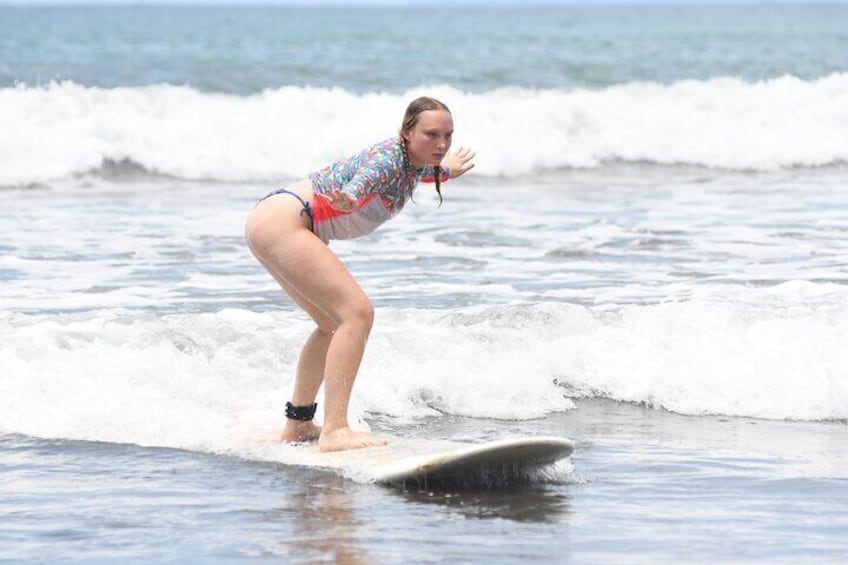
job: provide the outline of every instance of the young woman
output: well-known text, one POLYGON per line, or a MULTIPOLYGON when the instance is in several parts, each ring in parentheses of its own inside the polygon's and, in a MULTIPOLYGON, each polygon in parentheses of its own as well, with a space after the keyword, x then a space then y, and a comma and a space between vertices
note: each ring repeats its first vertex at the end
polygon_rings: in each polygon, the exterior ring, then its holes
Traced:
POLYGON ((422 97, 411 102, 407 109, 398 135, 376 144, 351 157, 312 173, 308 178, 272 193, 259 202, 246 221, 246 237, 251 251, 297 305, 310 315, 317 325, 302 349, 291 399, 286 405, 287 420, 281 439, 287 443, 317 439, 321 451, 333 451, 382 445, 367 433, 351 430, 347 418, 349 399, 374 318, 371 302, 327 244, 330 239, 348 239, 366 234, 399 213, 411 196, 419 180, 433 178, 441 201, 440 182, 457 177, 473 168, 474 153, 465 147, 449 155, 453 131, 452 115, 444 104, 432 98, 422 97), (315 399, 322 381, 325 389, 323 429, 312 423, 317 406, 315 399))

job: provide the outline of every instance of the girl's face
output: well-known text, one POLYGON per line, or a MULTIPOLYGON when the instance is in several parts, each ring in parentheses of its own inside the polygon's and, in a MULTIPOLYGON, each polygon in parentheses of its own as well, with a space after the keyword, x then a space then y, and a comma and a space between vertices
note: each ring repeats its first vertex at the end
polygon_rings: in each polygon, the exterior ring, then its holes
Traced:
POLYGON ((403 133, 407 143, 407 152, 412 165, 418 167, 425 165, 438 166, 446 155, 451 146, 453 130, 453 122, 450 112, 443 110, 425 110, 418 115, 418 121, 412 129, 403 133))

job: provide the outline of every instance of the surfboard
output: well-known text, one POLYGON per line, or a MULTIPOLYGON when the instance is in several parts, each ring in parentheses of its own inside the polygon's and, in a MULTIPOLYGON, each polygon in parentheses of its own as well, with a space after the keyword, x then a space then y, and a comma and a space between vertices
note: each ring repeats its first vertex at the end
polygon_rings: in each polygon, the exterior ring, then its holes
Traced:
POLYGON ((273 459, 280 463, 333 470, 355 480, 394 486, 443 487, 477 487, 492 488, 530 481, 561 460, 570 456, 575 446, 566 438, 545 436, 539 437, 516 437, 476 444, 456 442, 381 436, 389 441, 386 446, 329 453, 320 452, 315 444, 291 446, 282 446, 273 459))

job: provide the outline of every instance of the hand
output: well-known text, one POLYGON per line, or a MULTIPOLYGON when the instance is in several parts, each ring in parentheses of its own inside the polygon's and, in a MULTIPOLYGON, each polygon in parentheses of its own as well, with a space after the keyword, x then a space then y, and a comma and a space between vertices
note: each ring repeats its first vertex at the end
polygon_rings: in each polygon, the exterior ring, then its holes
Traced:
POLYGON ((340 190, 333 190, 324 193, 321 195, 333 209, 343 212, 350 212, 355 209, 357 202, 355 198, 340 190))
POLYGON ((455 178, 460 176, 471 169, 476 165, 473 161, 475 156, 475 152, 468 148, 460 147, 456 152, 448 155, 443 159, 442 163, 451 170, 451 178, 455 178))

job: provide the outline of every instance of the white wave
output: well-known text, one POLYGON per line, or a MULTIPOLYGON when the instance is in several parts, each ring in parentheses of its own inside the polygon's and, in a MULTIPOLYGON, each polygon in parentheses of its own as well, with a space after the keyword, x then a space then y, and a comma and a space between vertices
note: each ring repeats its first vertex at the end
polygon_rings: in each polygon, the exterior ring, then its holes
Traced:
POLYGON ((102 89, 68 82, 0 89, 0 186, 38 183, 112 167, 114 163, 140 166, 150 172, 190 179, 247 180, 296 178, 396 131, 406 103, 414 96, 431 93, 449 103, 455 115, 457 145, 474 146, 479 155, 477 171, 482 174, 515 176, 545 169, 599 166, 609 161, 687 164, 719 168, 769 170, 791 167, 820 166, 848 162, 848 73, 837 73, 810 82, 789 76, 753 83, 730 78, 672 83, 629 83, 598 90, 504 88, 481 94, 466 93, 447 86, 423 87, 401 94, 375 93, 358 95, 339 89, 287 87, 246 96, 205 93, 188 87, 167 85, 102 89))
MULTIPOLYGON (((687 414, 715 414, 782 419, 821 420, 848 418, 848 353, 840 336, 848 335, 848 307, 752 306, 692 302, 625 307, 613 312, 562 304, 478 308, 453 313, 388 309, 381 311, 355 391, 351 410, 355 420, 370 411, 401 421, 444 413, 487 418, 524 419, 572 409, 582 396, 602 396, 623 401, 641 402, 687 414)), ((69 316, 4 315, 0 327, 0 433, 131 443, 208 450, 229 450, 272 436, 282 421, 282 406, 289 393, 299 348, 311 328, 304 317, 291 313, 257 313, 227 309, 216 314, 130 316, 104 313, 69 316)))

